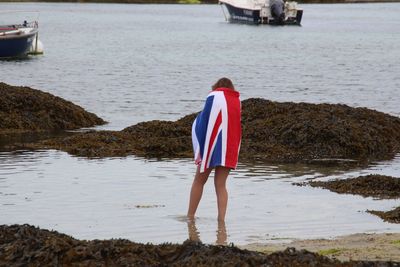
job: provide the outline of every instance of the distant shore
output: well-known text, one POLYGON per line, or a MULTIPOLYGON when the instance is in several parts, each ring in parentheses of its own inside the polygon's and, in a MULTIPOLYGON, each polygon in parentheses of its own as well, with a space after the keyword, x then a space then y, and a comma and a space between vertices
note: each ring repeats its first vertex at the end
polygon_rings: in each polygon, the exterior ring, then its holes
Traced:
MULTIPOLYGON (((0 0, 0 2, 16 2, 14 3, 21 2, 42 2, 65 3, 118 3, 141 4, 217 4, 219 0, 0 0)), ((298 0, 297 2, 301 4, 333 4, 338 3, 336 4, 345 3, 381 3, 400 2, 400 0, 298 0)))

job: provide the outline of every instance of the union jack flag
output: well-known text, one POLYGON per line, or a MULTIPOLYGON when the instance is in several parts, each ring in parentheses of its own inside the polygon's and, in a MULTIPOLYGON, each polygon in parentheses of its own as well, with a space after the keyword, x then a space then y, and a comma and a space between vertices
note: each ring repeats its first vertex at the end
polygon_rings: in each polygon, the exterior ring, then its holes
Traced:
POLYGON ((213 168, 217 166, 222 166, 230 168, 236 168, 238 160, 241 140, 241 105, 238 92, 228 88, 218 88, 208 94, 204 108, 199 114, 195 120, 192 127, 192 140, 194 153, 194 157, 196 164, 200 165, 200 172, 204 172, 207 168, 213 168))

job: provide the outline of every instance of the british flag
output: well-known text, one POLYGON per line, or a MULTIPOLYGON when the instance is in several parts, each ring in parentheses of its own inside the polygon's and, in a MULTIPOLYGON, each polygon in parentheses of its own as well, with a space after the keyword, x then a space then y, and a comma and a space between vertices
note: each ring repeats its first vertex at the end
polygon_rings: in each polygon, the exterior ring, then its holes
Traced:
POLYGON ((238 92, 228 88, 218 88, 208 94, 204 108, 199 114, 195 120, 192 127, 192 139, 194 152, 194 156, 196 164, 200 165, 200 172, 204 172, 207 168, 213 168, 217 166, 222 166, 230 168, 236 168, 239 154, 241 139, 241 105, 238 92))

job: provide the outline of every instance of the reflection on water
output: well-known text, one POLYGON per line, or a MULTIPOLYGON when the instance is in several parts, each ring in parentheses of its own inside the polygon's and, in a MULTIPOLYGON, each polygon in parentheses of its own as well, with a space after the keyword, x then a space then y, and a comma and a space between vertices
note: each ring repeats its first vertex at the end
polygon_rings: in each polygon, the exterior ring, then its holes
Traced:
POLYGON ((251 177, 253 181, 258 177, 260 180, 279 179, 287 178, 304 177, 308 176, 313 179, 326 176, 337 175, 347 172, 351 170, 360 169, 360 167, 356 164, 336 164, 324 165, 310 164, 298 163, 276 164, 275 165, 267 164, 264 162, 243 162, 239 163, 239 167, 237 171, 236 169, 237 178, 247 179, 247 178, 251 177))
POLYGON ((193 241, 197 241, 201 242, 200 238, 200 234, 195 224, 195 219, 188 219, 187 221, 188 233, 189 237, 188 239, 193 241))
POLYGON ((227 243, 227 234, 226 225, 224 221, 218 221, 218 228, 216 232, 217 232, 217 236, 216 243, 218 245, 226 245, 227 243))
MULTIPOLYGON (((218 224, 216 232, 216 239, 215 244, 218 245, 227 245, 227 236, 226 223, 223 221, 218 221, 218 224)), ((196 241, 201 242, 201 238, 200 237, 201 235, 196 226, 196 219, 187 219, 188 235, 189 235, 188 239, 192 241, 196 241)))
MULTIPOLYGON (((27 133, 14 133, 6 135, 1 135, 0 142, 0 151, 9 150, 10 145, 37 142, 41 140, 57 137, 64 137, 68 136, 72 134, 72 131, 68 132, 60 131, 59 132, 55 132, 27 133)), ((13 151, 16 148, 12 148, 13 151)))
POLYGON ((188 223, 184 215, 187 209, 190 188, 195 168, 191 160, 151 160, 134 157, 88 160, 84 158, 74 157, 58 151, 17 152, 0 152, 0 219, 3 224, 27 223, 73 235, 77 238, 93 239, 114 238, 125 238, 140 242, 182 242, 189 238, 207 243, 223 244, 227 243, 244 244, 256 242, 271 242, 285 238, 310 238, 331 237, 358 232, 400 232, 400 225, 383 222, 380 218, 364 212, 368 209, 377 210, 388 210, 400 205, 398 200, 377 200, 350 195, 340 195, 318 188, 292 186, 292 182, 301 182, 311 179, 327 179, 352 177, 374 173, 399 176, 400 170, 400 156, 391 161, 376 163, 364 168, 339 168, 297 164, 263 165, 259 163, 242 163, 231 174, 227 184, 229 195, 229 200, 226 221, 229 230, 217 223, 217 207, 213 181, 206 183, 195 222, 188 223))

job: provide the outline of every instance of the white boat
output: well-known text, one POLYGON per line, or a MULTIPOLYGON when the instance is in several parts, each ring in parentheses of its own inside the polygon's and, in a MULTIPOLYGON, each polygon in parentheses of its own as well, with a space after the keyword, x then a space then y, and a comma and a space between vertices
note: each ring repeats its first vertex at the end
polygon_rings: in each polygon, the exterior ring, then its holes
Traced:
MULTIPOLYGON (((224 17, 231 22, 239 22, 255 24, 291 25, 301 25, 303 10, 299 8, 297 2, 291 1, 283 2, 283 0, 219 0, 219 3, 227 9, 229 15, 224 17)), ((225 10, 223 8, 224 13, 225 15, 225 10)))

